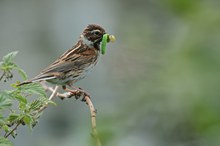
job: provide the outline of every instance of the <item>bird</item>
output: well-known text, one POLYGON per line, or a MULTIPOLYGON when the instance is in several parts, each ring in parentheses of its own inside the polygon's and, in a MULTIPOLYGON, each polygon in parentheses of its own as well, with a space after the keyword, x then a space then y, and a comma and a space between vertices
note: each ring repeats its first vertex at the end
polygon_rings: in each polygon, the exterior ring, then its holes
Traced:
MULTIPOLYGON (((97 63, 100 55, 100 44, 104 35, 107 34, 104 28, 99 25, 95 24, 89 24, 83 31, 78 40, 76 44, 65 52, 57 59, 51 64, 40 72, 38 75, 31 79, 20 83, 16 86, 20 86, 36 82, 46 81, 50 83, 55 85, 62 86, 64 90, 72 92, 71 91, 73 90, 67 90, 66 86, 73 87, 76 89, 82 92, 87 93, 79 88, 75 88, 73 84, 82 79, 86 77, 87 75, 93 68, 97 63)), ((116 38, 112 35, 108 35, 108 36, 112 36, 108 38, 108 42, 114 42, 116 38)))

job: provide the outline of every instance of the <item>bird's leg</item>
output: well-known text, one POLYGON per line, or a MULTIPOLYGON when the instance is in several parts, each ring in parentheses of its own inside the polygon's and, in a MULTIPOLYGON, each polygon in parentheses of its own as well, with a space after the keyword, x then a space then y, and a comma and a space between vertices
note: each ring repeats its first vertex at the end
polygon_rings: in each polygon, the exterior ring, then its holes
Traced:
POLYGON ((65 90, 74 94, 77 94, 73 96, 77 97, 75 98, 77 99, 81 96, 83 96, 82 101, 85 101, 85 96, 88 96, 90 99, 90 94, 86 91, 81 88, 76 87, 71 85, 67 85, 70 87, 76 90, 67 89, 67 88, 63 90, 65 90))
POLYGON ((72 88, 74 88, 79 91, 83 94, 83 97, 81 101, 86 102, 86 97, 85 99, 86 96, 90 98, 91 97, 89 93, 83 89, 79 87, 79 88, 72 86, 72 88))
MULTIPOLYGON (((63 90, 64 90, 71 93, 74 97, 75 96, 76 101, 78 99, 79 99, 82 94, 82 92, 77 90, 72 90, 65 87, 67 86, 62 86, 63 90)), ((72 97, 71 95, 69 98, 72 97)), ((61 99, 63 99, 62 97, 61 99)))
POLYGON ((89 96, 90 98, 90 94, 86 91, 83 89, 79 87, 80 88, 73 86, 69 86, 71 87, 78 91, 82 93, 86 96, 89 96))

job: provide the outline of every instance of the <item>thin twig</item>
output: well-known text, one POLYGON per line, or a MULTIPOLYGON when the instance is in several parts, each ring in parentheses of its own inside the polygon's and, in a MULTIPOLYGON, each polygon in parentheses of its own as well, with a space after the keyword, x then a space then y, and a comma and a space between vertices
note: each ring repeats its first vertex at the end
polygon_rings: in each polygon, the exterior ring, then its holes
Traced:
MULTIPOLYGON (((95 140, 96 146, 102 146, 101 141, 98 135, 98 133, 96 127, 96 110, 90 98, 91 97, 86 94, 84 94, 84 99, 81 101, 85 101, 88 106, 90 110, 91 120, 92 132, 92 136, 95 140)), ((73 91, 75 90, 70 91, 72 92, 66 92, 62 94, 61 94, 57 92, 56 91, 56 95, 62 98, 68 97, 72 95, 71 94, 75 93, 73 91)), ((49 87, 44 83, 42 84, 41 82, 42 86, 46 89, 44 90, 48 90, 50 91, 54 93, 53 90, 54 92, 54 89, 50 87, 49 87)), ((76 91, 77 93, 77 90, 76 91)))
POLYGON ((8 133, 6 133, 4 137, 6 138, 12 134, 17 128, 21 123, 22 122, 18 122, 14 128, 8 133))
POLYGON ((49 96, 49 100, 52 100, 56 95, 59 88, 59 86, 55 86, 55 88, 50 97, 49 96))
POLYGON ((0 82, 5 75, 7 73, 4 71, 2 75, 0 77, 0 82))
MULTIPOLYGON (((88 106, 90 110, 91 120, 92 132, 92 136, 95 140, 96 146, 102 146, 101 141, 98 135, 98 132, 96 128, 96 110, 90 98, 87 94, 84 94, 84 98, 83 102, 85 99, 85 101, 88 106)), ((61 94, 57 92, 56 91, 56 95, 62 98, 63 98, 67 97, 72 96, 70 95, 74 93, 68 92, 64 92, 66 93, 61 94)), ((48 87, 45 83, 41 83, 42 85, 45 89, 46 90, 48 90, 54 93, 54 89, 50 87, 48 87)))
MULTIPOLYGON (((59 86, 55 86, 55 88, 54 88, 52 93, 48 99, 49 100, 51 101, 54 97, 56 97, 58 89, 59 89, 59 86)), ((47 103, 40 108, 40 109, 33 113, 39 113, 43 111, 45 109, 46 109, 49 103, 47 103)))
MULTIPOLYGON (((61 93, 57 92, 56 95, 57 96, 61 98, 61 99, 68 98, 72 96, 72 93, 70 92, 61 93)), ((55 90, 53 88, 46 85, 45 82, 41 82, 42 87, 47 91, 53 92, 55 90)))
POLYGON ((88 106, 90 110, 91 118, 92 131, 92 135, 95 139, 96 143, 96 146, 100 146, 102 145, 99 137, 98 134, 96 127, 96 109, 95 109, 93 104, 89 96, 85 96, 84 98, 85 98, 86 103, 88 106))

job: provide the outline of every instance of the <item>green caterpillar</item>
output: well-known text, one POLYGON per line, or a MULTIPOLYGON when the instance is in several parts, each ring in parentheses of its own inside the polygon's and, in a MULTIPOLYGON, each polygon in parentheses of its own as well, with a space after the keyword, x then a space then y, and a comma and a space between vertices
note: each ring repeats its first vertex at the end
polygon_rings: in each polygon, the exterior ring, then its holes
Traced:
POLYGON ((115 40, 116 40, 114 35, 104 34, 102 39, 101 48, 101 53, 104 55, 106 51, 106 44, 109 42, 115 42, 115 40))

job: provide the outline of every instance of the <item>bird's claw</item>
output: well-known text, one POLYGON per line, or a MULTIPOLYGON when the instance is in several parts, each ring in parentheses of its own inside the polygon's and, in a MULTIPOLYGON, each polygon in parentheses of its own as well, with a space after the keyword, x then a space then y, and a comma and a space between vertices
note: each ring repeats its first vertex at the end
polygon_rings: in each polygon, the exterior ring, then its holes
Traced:
POLYGON ((90 98, 90 94, 86 91, 79 87, 80 88, 72 87, 76 90, 67 89, 69 88, 64 88, 64 90, 71 93, 71 96, 68 96, 68 98, 72 98, 70 97, 74 96, 76 100, 80 98, 82 96, 84 97, 80 100, 84 102, 87 100, 85 98, 86 96, 90 98))

